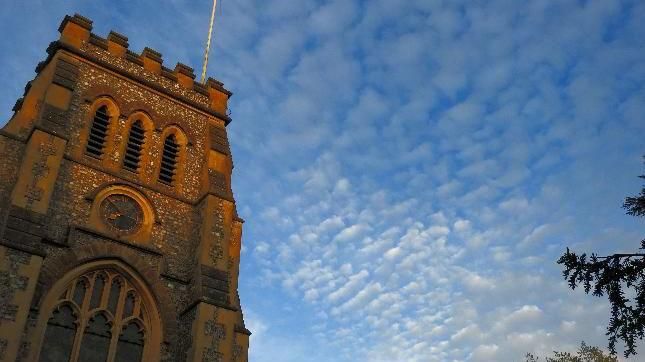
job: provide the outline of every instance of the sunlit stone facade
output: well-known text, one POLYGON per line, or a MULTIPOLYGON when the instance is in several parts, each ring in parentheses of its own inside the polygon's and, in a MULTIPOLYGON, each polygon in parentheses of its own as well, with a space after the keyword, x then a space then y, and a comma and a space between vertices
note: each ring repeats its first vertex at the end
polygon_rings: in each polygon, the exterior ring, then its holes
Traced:
POLYGON ((237 214, 231 186, 232 159, 227 136, 227 103, 231 93, 213 78, 202 84, 195 81, 193 69, 181 63, 169 70, 158 52, 146 47, 140 55, 129 50, 127 37, 111 31, 106 39, 91 33, 93 23, 80 15, 66 16, 59 29, 61 36, 49 46, 47 59, 38 65, 35 79, 28 83, 23 97, 15 103, 14 114, 0 134, 0 361, 247 361, 249 332, 245 327, 237 291, 243 221, 237 214))

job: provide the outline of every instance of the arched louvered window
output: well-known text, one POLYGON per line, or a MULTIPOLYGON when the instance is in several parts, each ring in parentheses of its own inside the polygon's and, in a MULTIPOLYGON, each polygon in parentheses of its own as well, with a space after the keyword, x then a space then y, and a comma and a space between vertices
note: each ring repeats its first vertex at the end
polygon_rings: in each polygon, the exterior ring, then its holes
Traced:
POLYGON ((177 169, 177 162, 179 154, 179 145, 174 134, 170 134, 165 139, 159 175, 159 181, 168 185, 172 185, 174 181, 177 169))
POLYGON ((106 142, 110 118, 107 106, 103 105, 96 110, 90 131, 87 144, 86 152, 90 155, 97 158, 102 158, 106 142))
POLYGON ((145 131, 141 121, 137 120, 131 126, 126 147, 123 165, 124 168, 130 171, 137 173, 139 169, 143 144, 145 140, 145 131))
POLYGON ((85 273, 71 282, 64 293, 60 297, 47 325, 39 362, 91 362, 122 361, 135 362, 144 360, 146 332, 150 330, 146 323, 149 319, 147 307, 137 289, 118 270, 104 269, 85 273))

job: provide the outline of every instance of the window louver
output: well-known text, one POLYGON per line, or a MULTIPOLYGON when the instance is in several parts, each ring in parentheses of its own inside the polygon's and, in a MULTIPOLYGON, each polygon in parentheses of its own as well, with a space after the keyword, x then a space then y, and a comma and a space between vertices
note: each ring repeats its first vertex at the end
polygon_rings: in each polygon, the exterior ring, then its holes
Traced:
POLYGON ((141 153, 143 145, 145 138, 145 132, 140 121, 135 121, 132 125, 130 129, 129 135, 124 158, 123 166, 124 168, 133 172, 138 172, 141 158, 141 153))
POLYGON ((159 181, 169 185, 172 185, 175 176, 177 159, 179 151, 179 146, 176 141, 174 135, 169 135, 164 142, 164 146, 161 163, 159 177, 159 181))
POLYGON ((102 157, 105 146, 110 118, 109 117, 107 106, 101 106, 95 113, 87 144, 86 151, 91 156, 98 158, 102 157))

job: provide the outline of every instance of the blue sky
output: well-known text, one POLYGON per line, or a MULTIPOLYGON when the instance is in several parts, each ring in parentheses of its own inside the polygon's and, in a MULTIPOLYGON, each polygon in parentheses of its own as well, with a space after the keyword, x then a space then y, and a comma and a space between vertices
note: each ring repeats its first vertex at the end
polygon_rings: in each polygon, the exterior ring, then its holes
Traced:
MULTIPOLYGON (((574 349, 581 341, 606 346, 607 301, 567 290, 555 261, 568 245, 579 251, 633 251, 643 235, 643 222, 625 215, 620 207, 625 196, 639 192, 645 147, 645 1, 487 1, 223 0, 216 22, 209 72, 235 93, 231 101, 233 123, 228 127, 235 161, 234 190, 241 216, 245 218, 240 289, 247 325, 254 333, 251 340, 251 361, 519 361, 524 353, 574 349)), ((58 1, 8 0, 0 16, 0 64, 4 74, 0 105, 3 123, 52 39, 63 15, 78 12, 94 20, 94 32, 104 36, 112 29, 129 36, 131 49, 139 53, 146 45, 160 51, 171 68, 178 60, 199 69, 210 7, 210 1, 58 1)))

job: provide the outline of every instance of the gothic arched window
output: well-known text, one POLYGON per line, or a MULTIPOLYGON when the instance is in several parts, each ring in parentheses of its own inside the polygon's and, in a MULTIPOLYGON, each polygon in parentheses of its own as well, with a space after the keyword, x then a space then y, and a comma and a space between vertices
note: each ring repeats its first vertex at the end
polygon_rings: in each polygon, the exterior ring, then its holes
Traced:
POLYGON ((110 121, 110 117, 107 105, 101 105, 96 111, 94 115, 91 128, 88 137, 86 152, 93 157, 100 158, 103 156, 104 150, 106 144, 109 125, 110 121))
POLYGON ((137 173, 141 162, 141 155, 145 138, 145 130, 141 121, 137 120, 131 124, 123 162, 123 167, 128 170, 137 173))
POLYGON ((141 295, 135 286, 117 270, 109 268, 89 271, 72 280, 58 298, 46 326, 39 361, 44 362, 55 362, 68 361, 72 362, 143 361, 147 337, 150 332, 148 309, 141 295))
POLYGON ((177 163, 179 155, 180 150, 180 146, 177 142, 176 136, 173 134, 169 134, 164 141, 162 157, 159 174, 159 181, 168 185, 172 185, 176 175, 177 167, 177 163))
POLYGON ((78 311, 68 304, 62 304, 55 309, 47 324, 45 340, 50 341, 56 341, 56 343, 48 343, 44 345, 41 353, 41 357, 40 361, 54 362, 59 361, 70 361, 74 338, 76 333, 76 323, 78 311))

